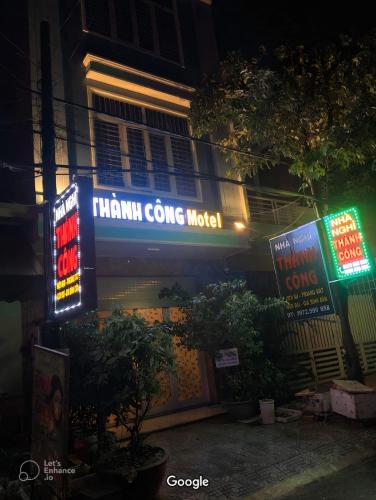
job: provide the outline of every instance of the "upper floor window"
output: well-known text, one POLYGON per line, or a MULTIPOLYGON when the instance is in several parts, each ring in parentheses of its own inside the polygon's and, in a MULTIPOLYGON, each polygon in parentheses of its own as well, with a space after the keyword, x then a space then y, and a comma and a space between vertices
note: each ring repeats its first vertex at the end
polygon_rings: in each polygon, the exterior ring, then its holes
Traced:
POLYGON ((92 94, 92 103, 96 111, 94 118, 94 126, 96 165, 98 167, 97 180, 99 185, 130 188, 137 190, 145 190, 187 198, 198 198, 198 184, 194 176, 196 172, 194 155, 191 141, 183 136, 189 136, 188 122, 185 118, 101 96, 97 94, 92 94), (128 123, 123 120, 128 120, 133 123, 128 123))
POLYGON ((128 43, 172 61, 182 63, 182 55, 176 6, 175 0, 83 0, 84 29, 116 40, 121 42, 128 43))

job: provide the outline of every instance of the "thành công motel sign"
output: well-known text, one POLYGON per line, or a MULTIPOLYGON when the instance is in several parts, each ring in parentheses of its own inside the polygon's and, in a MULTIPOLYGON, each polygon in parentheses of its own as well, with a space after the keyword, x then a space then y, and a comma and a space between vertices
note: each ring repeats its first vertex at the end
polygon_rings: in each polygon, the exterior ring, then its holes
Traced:
POLYGON ((334 308, 323 256, 319 234, 316 222, 314 221, 270 239, 270 245, 280 296, 287 302, 286 319, 291 320, 307 319, 334 313, 334 308))
POLYGON ((341 279, 349 278, 367 273, 372 270, 372 264, 369 252, 362 229, 359 213, 356 207, 352 207, 337 213, 331 214, 323 218, 326 233, 333 266, 336 278, 341 279))
POLYGON ((96 308, 97 301, 96 290, 95 257, 95 244, 94 223, 92 207, 92 188, 91 179, 80 177, 57 197, 53 206, 53 219, 52 223, 53 231, 53 297, 50 313, 51 318, 64 320, 96 308))

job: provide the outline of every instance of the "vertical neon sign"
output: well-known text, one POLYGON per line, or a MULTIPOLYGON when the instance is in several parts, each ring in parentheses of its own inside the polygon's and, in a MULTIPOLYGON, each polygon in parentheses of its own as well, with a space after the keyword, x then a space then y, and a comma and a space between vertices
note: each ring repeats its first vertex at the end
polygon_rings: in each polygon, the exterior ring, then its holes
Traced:
POLYGON ((329 215, 323 218, 324 224, 336 277, 340 279, 348 278, 366 273, 372 270, 372 263, 362 229, 359 213, 355 206, 337 213, 329 215))
POLYGON ((53 233, 54 247, 53 251, 54 267, 54 313, 57 315, 81 306, 81 295, 82 291, 81 276, 81 260, 80 227, 79 192, 78 184, 74 183, 69 186, 55 202, 53 210, 53 233))

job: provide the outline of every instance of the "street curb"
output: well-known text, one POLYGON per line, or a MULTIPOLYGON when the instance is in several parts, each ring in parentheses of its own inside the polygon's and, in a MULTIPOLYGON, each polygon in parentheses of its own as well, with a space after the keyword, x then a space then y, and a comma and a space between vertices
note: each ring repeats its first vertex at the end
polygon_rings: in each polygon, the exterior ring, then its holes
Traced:
POLYGON ((297 474, 275 485, 261 489, 250 495, 243 497, 243 500, 266 500, 279 499, 294 491, 298 487, 306 485, 314 481, 328 476, 358 462, 376 455, 376 448, 358 448, 358 450, 352 452, 345 457, 339 459, 334 463, 326 463, 316 467, 311 468, 299 474, 297 474))

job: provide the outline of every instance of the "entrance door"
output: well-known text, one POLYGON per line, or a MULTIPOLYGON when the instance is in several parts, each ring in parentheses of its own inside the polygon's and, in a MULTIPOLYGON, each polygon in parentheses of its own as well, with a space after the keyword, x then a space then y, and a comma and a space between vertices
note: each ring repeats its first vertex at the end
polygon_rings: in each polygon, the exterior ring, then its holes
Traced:
MULTIPOLYGON (((159 378, 162 386, 160 394, 153 400, 149 415, 154 415, 172 412, 186 408, 204 405, 210 401, 209 390, 206 366, 204 355, 196 351, 189 350, 178 345, 178 341, 175 337, 173 340, 175 353, 175 373, 172 375, 160 374, 159 378)), ((154 308, 134 309, 124 310, 124 312, 135 312, 147 321, 151 323, 164 320, 179 321, 185 319, 178 308, 170 307, 172 308, 154 308)), ((108 311, 99 311, 98 316, 103 320, 110 314, 108 311)))
MULTIPOLYGON (((173 375, 161 374, 160 379, 162 387, 161 393, 154 399, 150 413, 152 415, 196 406, 203 405, 209 402, 209 391, 207 377, 206 366, 203 354, 196 351, 189 350, 178 345, 178 339, 174 338, 175 362, 175 372, 173 375)), ((165 309, 158 308, 150 309, 138 309, 136 312, 147 320, 152 322, 158 320, 169 319, 172 321, 180 321, 184 319, 182 314, 178 308, 172 308, 165 309)))

